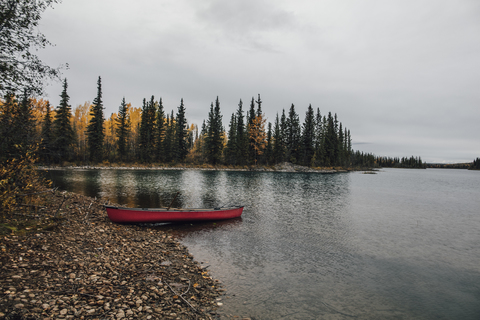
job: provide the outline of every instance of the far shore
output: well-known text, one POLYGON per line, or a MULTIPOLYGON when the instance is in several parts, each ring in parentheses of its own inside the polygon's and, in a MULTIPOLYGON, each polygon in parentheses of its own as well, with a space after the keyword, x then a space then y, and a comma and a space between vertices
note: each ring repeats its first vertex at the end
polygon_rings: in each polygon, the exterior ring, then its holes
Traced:
POLYGON ((107 164, 85 165, 73 165, 51 166, 40 165, 38 168, 44 170, 83 170, 98 169, 133 170, 190 170, 213 171, 239 171, 270 172, 285 172, 316 173, 344 173, 352 171, 359 171, 370 170, 363 168, 359 169, 335 167, 321 168, 314 168, 292 164, 292 163, 285 162, 280 164, 272 166, 226 166, 220 165, 216 166, 210 165, 192 165, 188 164, 168 165, 154 165, 142 164, 140 165, 136 163, 130 165, 120 164, 107 164))

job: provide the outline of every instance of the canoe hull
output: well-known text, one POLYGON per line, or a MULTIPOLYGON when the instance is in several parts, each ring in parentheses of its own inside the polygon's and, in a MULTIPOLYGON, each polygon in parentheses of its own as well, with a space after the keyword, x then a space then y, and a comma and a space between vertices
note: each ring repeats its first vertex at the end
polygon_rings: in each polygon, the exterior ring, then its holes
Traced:
POLYGON ((109 206, 105 206, 108 216, 112 222, 121 223, 149 223, 172 222, 189 222, 200 221, 219 220, 230 219, 240 217, 243 211, 243 206, 223 208, 205 209, 171 209, 167 210, 166 208, 151 209, 131 208, 126 208, 109 206))

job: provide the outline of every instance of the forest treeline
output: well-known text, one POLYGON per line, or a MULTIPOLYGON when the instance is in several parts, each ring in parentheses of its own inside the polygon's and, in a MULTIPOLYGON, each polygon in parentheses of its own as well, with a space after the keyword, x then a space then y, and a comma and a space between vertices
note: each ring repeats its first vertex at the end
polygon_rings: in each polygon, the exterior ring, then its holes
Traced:
POLYGON ((105 119, 102 95, 102 84, 99 76, 97 84, 97 93, 92 103, 87 102, 72 109, 69 100, 67 79, 63 81, 60 104, 54 109, 47 100, 29 98, 27 94, 19 97, 12 93, 6 94, 0 104, 0 160, 5 161, 23 154, 28 150, 35 152, 37 162, 44 164, 73 164, 80 165, 104 163, 137 163, 167 165, 183 163, 197 165, 205 164, 235 166, 268 166, 286 162, 313 167, 398 167, 421 168, 426 167, 420 157, 400 158, 377 157, 372 154, 353 150, 350 131, 339 122, 336 114, 329 113, 322 115, 319 109, 314 110, 309 104, 302 124, 294 105, 277 113, 274 121, 267 124, 262 108, 261 96, 252 99, 246 107, 240 99, 236 111, 231 115, 228 130, 224 129, 219 98, 212 102, 207 116, 200 128, 195 124, 187 124, 186 109, 182 98, 176 111, 166 111, 161 98, 157 100, 152 95, 149 100, 143 99, 142 107, 134 107, 123 98, 119 104, 118 112, 105 119))
POLYGON ((0 115, 1 130, 0 157, 2 161, 19 154, 27 148, 36 147, 39 162, 45 164, 63 164, 67 162, 78 164, 92 164, 106 162, 171 164, 180 163, 242 166, 261 165, 272 165, 286 161, 302 165, 318 167, 349 166, 371 166, 375 160, 374 156, 352 150, 350 133, 331 112, 325 115, 309 106, 302 125, 293 103, 288 111, 282 110, 281 114, 277 114, 274 122, 267 125, 260 94, 257 99, 252 99, 246 111, 240 99, 236 112, 231 115, 229 129, 224 129, 219 97, 211 104, 207 119, 203 121, 201 128, 194 124, 187 125, 186 110, 182 99, 176 111, 167 112, 161 99, 144 99, 142 107, 134 107, 123 98, 120 102, 118 112, 105 119, 102 97, 102 86, 100 76, 97 85, 97 95, 91 104, 87 102, 72 109, 69 103, 67 80, 64 80, 60 103, 54 109, 47 100, 30 98, 26 95, 20 98, 11 93, 6 94, 1 104, 0 115))

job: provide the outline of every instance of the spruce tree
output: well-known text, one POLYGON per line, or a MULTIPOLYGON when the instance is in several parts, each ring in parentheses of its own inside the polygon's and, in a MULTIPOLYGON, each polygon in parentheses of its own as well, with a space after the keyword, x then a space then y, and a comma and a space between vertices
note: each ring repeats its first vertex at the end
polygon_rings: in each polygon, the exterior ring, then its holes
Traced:
POLYGON ((294 104, 292 104, 289 113, 287 120, 286 149, 287 147, 287 161, 294 163, 298 163, 296 162, 299 161, 299 149, 301 137, 301 133, 299 117, 295 110, 294 104))
POLYGON ((325 134, 325 160, 324 164, 327 166, 332 166, 336 165, 336 158, 338 147, 337 138, 335 128, 334 120, 330 111, 328 114, 326 131, 325 134))
POLYGON ((307 110, 304 123, 303 125, 302 142, 303 164, 307 166, 312 166, 312 160, 314 156, 315 148, 315 120, 313 108, 310 104, 307 110))
POLYGON ((181 103, 178 109, 176 120, 176 160, 181 162, 184 161, 186 156, 188 152, 187 143, 187 122, 185 116, 185 109, 182 97, 181 103))
POLYGON ((255 142, 251 136, 249 135, 250 129, 253 125, 255 117, 256 117, 255 108, 255 99, 252 97, 249 111, 247 115, 248 119, 247 126, 247 130, 246 130, 248 142, 247 149, 248 147, 248 161, 249 163, 253 163, 256 155, 254 148, 255 142))
POLYGON ((280 122, 278 113, 277 111, 275 122, 273 137, 273 153, 274 163, 278 163, 283 162, 283 136, 282 138, 281 133, 280 122))
POLYGON ((220 104, 218 96, 217 97, 214 108, 212 102, 207 123, 207 134, 205 144, 206 142, 206 150, 208 162, 214 165, 219 164, 221 161, 223 149, 223 144, 222 133, 223 135, 222 117, 220 111, 220 104))
POLYGON ((102 94, 101 77, 99 76, 97 83, 97 95, 93 101, 91 111, 90 113, 91 119, 87 127, 87 137, 89 153, 90 157, 90 161, 95 162, 101 162, 103 158, 104 127, 103 103, 102 98, 102 94))
POLYGON ((127 140, 129 135, 130 125, 130 121, 128 113, 128 106, 126 102, 124 97, 122 100, 120 107, 119 105, 118 117, 116 120, 117 127, 116 128, 116 133, 118 140, 117 144, 118 148, 118 152, 120 159, 124 161, 127 157, 127 140))
POLYGON ((315 119, 315 165, 318 166, 322 164, 323 164, 322 154, 323 134, 323 129, 322 118, 321 113, 319 108, 317 108, 315 119))
POLYGON ((164 162, 165 160, 165 154, 164 156, 165 149, 164 145, 165 141, 165 131, 166 126, 165 121, 165 114, 163 105, 162 98, 160 98, 158 107, 157 111, 156 126, 156 136, 155 140, 156 144, 156 157, 157 161, 164 162))
POLYGON ((225 161, 227 164, 236 165, 236 161, 237 159, 236 155, 238 151, 237 150, 237 134, 236 136, 237 130, 237 120, 235 114, 236 113, 232 113, 229 129, 228 136, 228 140, 225 151, 224 150, 225 157, 225 161))
POLYGON ((72 146, 75 140, 74 132, 71 123, 71 107, 68 103, 69 101, 69 97, 67 93, 67 80, 65 79, 64 81, 62 94, 60 95, 61 99, 59 106, 57 107, 55 117, 53 123, 54 138, 54 142, 55 160, 57 163, 62 161, 69 160, 71 156, 72 146))
POLYGON ((236 163, 240 165, 245 165, 248 160, 248 141, 247 132, 245 127, 244 118, 242 107, 243 107, 243 103, 240 98, 236 115, 236 122, 237 126, 236 133, 236 163))
POLYGON ((268 123, 267 138, 267 146, 265 152, 265 156, 266 164, 269 165, 273 163, 274 162, 273 151, 273 140, 272 123, 270 122, 268 123))
POLYGON ((42 123, 41 140, 39 154, 40 152, 40 158, 43 163, 49 164, 53 159, 52 159, 54 147, 53 148, 54 139, 53 128, 51 110, 49 101, 48 103, 47 101, 46 110, 42 123))

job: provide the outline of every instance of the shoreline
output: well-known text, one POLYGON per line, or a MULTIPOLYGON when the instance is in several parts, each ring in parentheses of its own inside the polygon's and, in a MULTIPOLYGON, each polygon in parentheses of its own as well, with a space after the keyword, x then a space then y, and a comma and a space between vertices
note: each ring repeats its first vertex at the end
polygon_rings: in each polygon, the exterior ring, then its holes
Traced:
POLYGON ((139 166, 137 163, 130 166, 120 165, 98 165, 68 166, 46 166, 40 165, 37 169, 46 170, 123 170, 188 170, 211 171, 230 171, 234 172, 236 171, 245 172, 249 171, 254 172, 287 172, 310 173, 321 173, 325 174, 334 173, 344 173, 354 171, 362 171, 362 169, 328 168, 313 168, 285 162, 284 163, 269 167, 265 166, 253 167, 233 167, 235 168, 224 166, 197 166, 187 165, 165 166, 156 166, 152 165, 148 166, 139 166))
POLYGON ((93 199, 79 194, 55 191, 49 193, 38 213, 28 213, 30 225, 24 228, 24 234, 2 233, 0 237, 0 248, 2 252, 0 260, 0 319, 41 319, 45 318, 84 319, 211 319, 218 316, 216 311, 220 303, 216 300, 224 292, 218 280, 214 280, 200 263, 196 261, 184 246, 167 232, 148 227, 114 224, 108 218, 101 199, 93 199))

